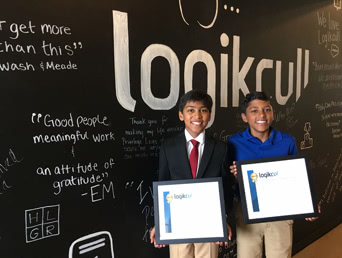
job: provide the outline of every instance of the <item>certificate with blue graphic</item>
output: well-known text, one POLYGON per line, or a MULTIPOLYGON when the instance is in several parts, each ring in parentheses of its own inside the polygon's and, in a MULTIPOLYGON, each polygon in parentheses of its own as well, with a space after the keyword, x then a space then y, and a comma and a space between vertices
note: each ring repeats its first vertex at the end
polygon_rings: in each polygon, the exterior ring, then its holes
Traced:
POLYGON ((306 156, 301 155, 253 160, 239 161, 236 162, 238 173, 238 179, 240 191, 241 202, 244 220, 245 224, 270 221, 274 221, 317 216, 317 207, 314 197, 310 174, 308 169, 306 156))
POLYGON ((171 244, 203 242, 223 242, 228 241, 227 231, 226 216, 224 202, 222 182, 222 178, 209 178, 205 179, 194 179, 188 180, 166 181, 153 182, 154 209, 156 234, 156 244, 171 244))

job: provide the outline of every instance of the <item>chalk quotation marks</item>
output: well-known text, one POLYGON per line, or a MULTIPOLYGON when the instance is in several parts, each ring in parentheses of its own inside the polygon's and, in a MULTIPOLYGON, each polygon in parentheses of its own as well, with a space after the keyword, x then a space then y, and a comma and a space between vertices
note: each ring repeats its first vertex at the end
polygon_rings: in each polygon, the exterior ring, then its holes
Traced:
POLYGON ((132 182, 126 182, 125 189, 127 189, 133 187, 134 181, 130 181, 132 182))
POLYGON ((68 258, 89 257, 95 258, 99 257, 114 258, 113 242, 111 235, 108 231, 102 231, 87 235, 76 240, 72 243, 69 249, 69 254, 68 258))
POLYGON ((50 237, 55 236, 60 234, 59 224, 60 210, 60 205, 54 205, 50 206, 47 206, 33 209, 25 210, 26 243, 28 243, 50 237))
POLYGON ((76 51, 76 49, 82 49, 83 45, 82 47, 82 42, 75 42, 73 43, 73 47, 76 51))
POLYGON ((31 120, 32 123, 36 123, 34 122, 40 123, 40 119, 42 118, 42 114, 38 113, 40 114, 32 113, 31 120))

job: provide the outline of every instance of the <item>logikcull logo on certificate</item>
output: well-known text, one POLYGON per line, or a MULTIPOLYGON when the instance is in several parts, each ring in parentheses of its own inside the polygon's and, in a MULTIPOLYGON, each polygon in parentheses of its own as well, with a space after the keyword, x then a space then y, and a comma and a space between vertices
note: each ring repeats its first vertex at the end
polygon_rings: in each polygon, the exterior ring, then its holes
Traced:
POLYGON ((163 192, 164 206, 164 211, 165 227, 165 231, 166 233, 170 233, 172 232, 171 221, 171 210, 170 205, 172 201, 173 197, 170 193, 170 192, 166 191, 168 192, 163 192))
POLYGON ((177 194, 172 194, 168 191, 164 191, 166 192, 163 192, 164 208, 165 229, 165 232, 168 233, 172 233, 171 214, 171 202, 176 201, 180 201, 186 199, 188 199, 192 197, 192 194, 183 194, 185 193, 177 194))
POLYGON ((258 175, 256 172, 255 174, 253 170, 248 170, 247 172, 248 176, 250 191, 252 203, 253 210, 254 212, 258 212, 260 211, 259 206, 257 191, 256 187, 256 183, 258 179, 258 175))
POLYGON ((247 172, 248 176, 250 191, 252 203, 253 210, 254 212, 258 212, 260 211, 258 197, 256 184, 259 178, 261 179, 265 179, 274 177, 278 176, 278 172, 270 172, 260 173, 256 173, 252 170, 248 170, 247 172))

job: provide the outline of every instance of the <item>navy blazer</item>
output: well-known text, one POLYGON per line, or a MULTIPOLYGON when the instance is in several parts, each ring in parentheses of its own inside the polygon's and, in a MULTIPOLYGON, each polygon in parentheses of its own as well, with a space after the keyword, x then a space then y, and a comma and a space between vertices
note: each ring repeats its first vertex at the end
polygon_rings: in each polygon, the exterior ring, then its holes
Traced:
MULTIPOLYGON (((228 160, 228 145, 221 141, 213 138, 205 134, 205 144, 201 160, 199 166, 197 176, 196 178, 201 178, 222 177, 225 196, 226 210, 227 214, 231 208, 233 195, 232 186, 232 178, 229 171, 228 160)), ((187 152, 185 133, 183 132, 173 137, 168 139, 161 145, 159 159, 159 181, 192 179, 192 174, 187 152)))

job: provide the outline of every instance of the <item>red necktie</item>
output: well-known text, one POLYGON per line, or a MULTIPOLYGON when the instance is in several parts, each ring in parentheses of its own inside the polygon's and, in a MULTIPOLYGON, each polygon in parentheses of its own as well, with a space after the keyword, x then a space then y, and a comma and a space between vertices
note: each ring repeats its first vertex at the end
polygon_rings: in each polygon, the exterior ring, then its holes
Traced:
POLYGON ((199 142, 193 139, 192 138, 191 142, 193 146, 193 147, 190 154, 190 164, 193 178, 197 178, 196 177, 198 162, 198 148, 199 142))

